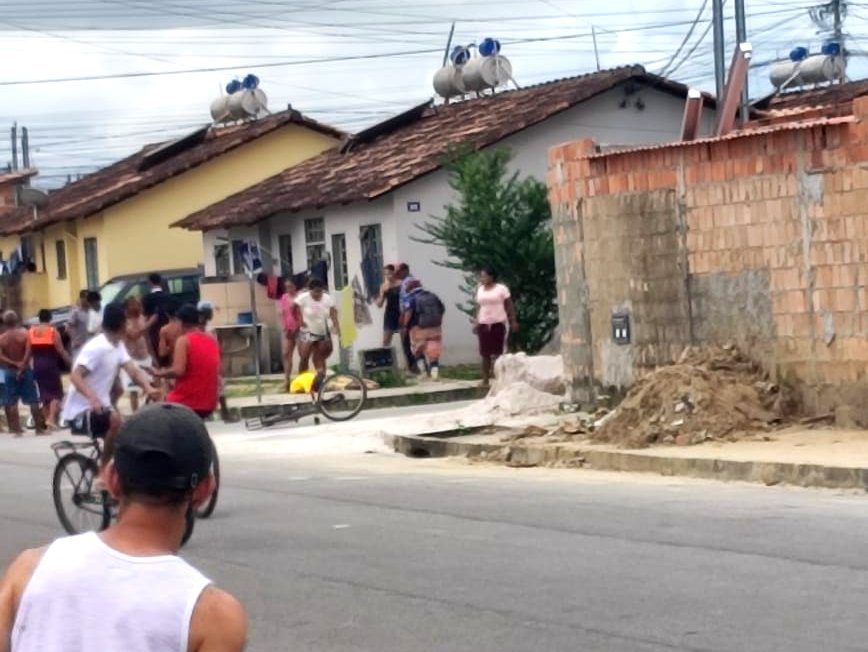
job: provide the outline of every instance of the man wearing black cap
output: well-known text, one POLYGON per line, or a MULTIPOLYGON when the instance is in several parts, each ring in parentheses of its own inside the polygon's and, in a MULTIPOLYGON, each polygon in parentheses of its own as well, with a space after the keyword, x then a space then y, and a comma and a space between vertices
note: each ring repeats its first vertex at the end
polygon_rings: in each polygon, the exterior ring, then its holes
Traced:
POLYGON ((244 649, 248 627, 243 607, 234 597, 212 585, 202 574, 177 556, 186 523, 186 513, 206 500, 213 488, 211 440, 200 418, 181 405, 161 404, 148 406, 127 420, 117 436, 114 461, 106 469, 107 488, 120 503, 117 523, 103 533, 90 533, 59 539, 46 548, 27 550, 12 563, 0 587, 0 650, 14 652, 58 651, 71 652, 111 651, 138 652, 162 652, 166 650, 185 650, 189 652, 239 652, 244 649))

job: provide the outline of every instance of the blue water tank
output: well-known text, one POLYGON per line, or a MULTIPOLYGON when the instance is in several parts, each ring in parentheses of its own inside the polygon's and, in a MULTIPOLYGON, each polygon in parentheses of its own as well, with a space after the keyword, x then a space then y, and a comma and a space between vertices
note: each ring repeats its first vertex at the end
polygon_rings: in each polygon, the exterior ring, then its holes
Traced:
POLYGON ((822 54, 829 56, 837 56, 841 54, 841 44, 836 41, 827 41, 822 45, 821 50, 822 54))
POLYGON ((242 82, 242 87, 248 90, 253 90, 257 88, 259 84, 260 80, 256 75, 252 74, 247 74, 244 78, 242 82))
POLYGON ((231 95, 237 92, 243 88, 242 83, 236 79, 229 82, 226 87, 226 92, 231 95))
POLYGON ((458 66, 466 64, 470 58, 470 54, 469 50, 465 47, 460 45, 454 47, 450 56, 450 59, 454 65, 458 66))
POLYGON ((794 48, 790 51, 789 56, 790 60, 795 62, 805 60, 808 56, 809 52, 807 48, 800 46, 794 48))
POLYGON ((491 38, 485 38, 481 43, 478 48, 479 53, 483 56, 492 56, 498 54, 501 48, 501 44, 498 40, 491 38))

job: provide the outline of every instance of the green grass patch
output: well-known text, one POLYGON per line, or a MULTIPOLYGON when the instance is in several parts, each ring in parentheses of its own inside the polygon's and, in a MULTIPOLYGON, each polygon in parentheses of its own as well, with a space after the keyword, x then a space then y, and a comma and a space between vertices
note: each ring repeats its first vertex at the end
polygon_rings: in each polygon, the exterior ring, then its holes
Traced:
POLYGON ((378 383, 381 388, 394 388, 407 386, 407 384, 403 376, 397 371, 389 369, 390 370, 375 371, 370 373, 369 377, 373 380, 378 383))
POLYGON ((440 367, 440 379, 475 381, 473 380, 481 380, 481 370, 479 365, 471 364, 464 364, 462 365, 448 365, 440 367))

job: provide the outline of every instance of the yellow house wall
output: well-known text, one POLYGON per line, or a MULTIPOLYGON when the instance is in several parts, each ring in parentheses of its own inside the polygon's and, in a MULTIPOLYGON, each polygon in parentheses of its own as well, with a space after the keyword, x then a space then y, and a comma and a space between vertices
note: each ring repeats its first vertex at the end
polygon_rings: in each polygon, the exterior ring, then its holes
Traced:
MULTIPOLYGON (((137 195, 98 214, 72 222, 52 226, 34 236, 34 246, 39 253, 40 242, 45 242, 45 266, 43 270, 41 254, 37 254, 37 266, 45 275, 44 281, 30 283, 24 303, 29 306, 56 308, 72 304, 77 298, 79 290, 85 287, 87 278, 83 243, 85 238, 96 237, 100 285, 115 276, 165 269, 196 267, 203 262, 202 234, 169 226, 191 213, 202 209, 327 149, 336 143, 336 139, 297 125, 287 125, 137 195), (68 270, 66 280, 58 280, 55 241, 65 238, 68 270)), ((20 237, 0 237, 0 250, 6 258, 19 245, 20 237)))
POLYGON ((202 238, 200 233, 169 227, 191 213, 204 208, 306 159, 335 144, 334 139, 297 125, 289 125, 225 154, 105 211, 104 216, 111 245, 107 252, 107 277, 100 277, 104 281, 113 276, 150 270, 194 267, 201 264, 203 259, 202 238))
POLYGON ((80 280, 83 269, 83 263, 79 269, 78 252, 79 243, 75 233, 75 224, 58 224, 50 227, 41 234, 44 243, 45 257, 45 267, 44 272, 48 280, 47 285, 47 304, 41 307, 57 308, 72 303, 78 292, 85 285, 80 280), (66 258, 66 279, 59 278, 59 274, 56 244, 59 240, 65 242, 66 258))

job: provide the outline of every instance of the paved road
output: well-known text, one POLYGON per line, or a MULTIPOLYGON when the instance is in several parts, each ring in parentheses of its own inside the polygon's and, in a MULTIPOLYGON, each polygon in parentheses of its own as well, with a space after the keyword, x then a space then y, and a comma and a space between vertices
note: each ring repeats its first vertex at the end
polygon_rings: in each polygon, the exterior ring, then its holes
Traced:
MULTIPOLYGON (((241 596, 251 614, 251 651, 488 651, 805 650, 865 650, 868 645, 868 498, 855 494, 732 485, 577 471, 517 470, 440 460, 410 460, 385 453, 374 435, 360 433, 332 436, 323 428, 260 433, 257 438, 224 428, 215 429, 225 471, 223 494, 213 521, 201 523, 184 554, 222 585, 241 596)), ((5 564, 20 547, 46 542, 59 534, 48 487, 52 458, 45 439, 10 440, 0 437, 0 560, 5 564)), ((419 411, 407 410, 406 418, 418 418, 419 411)))

